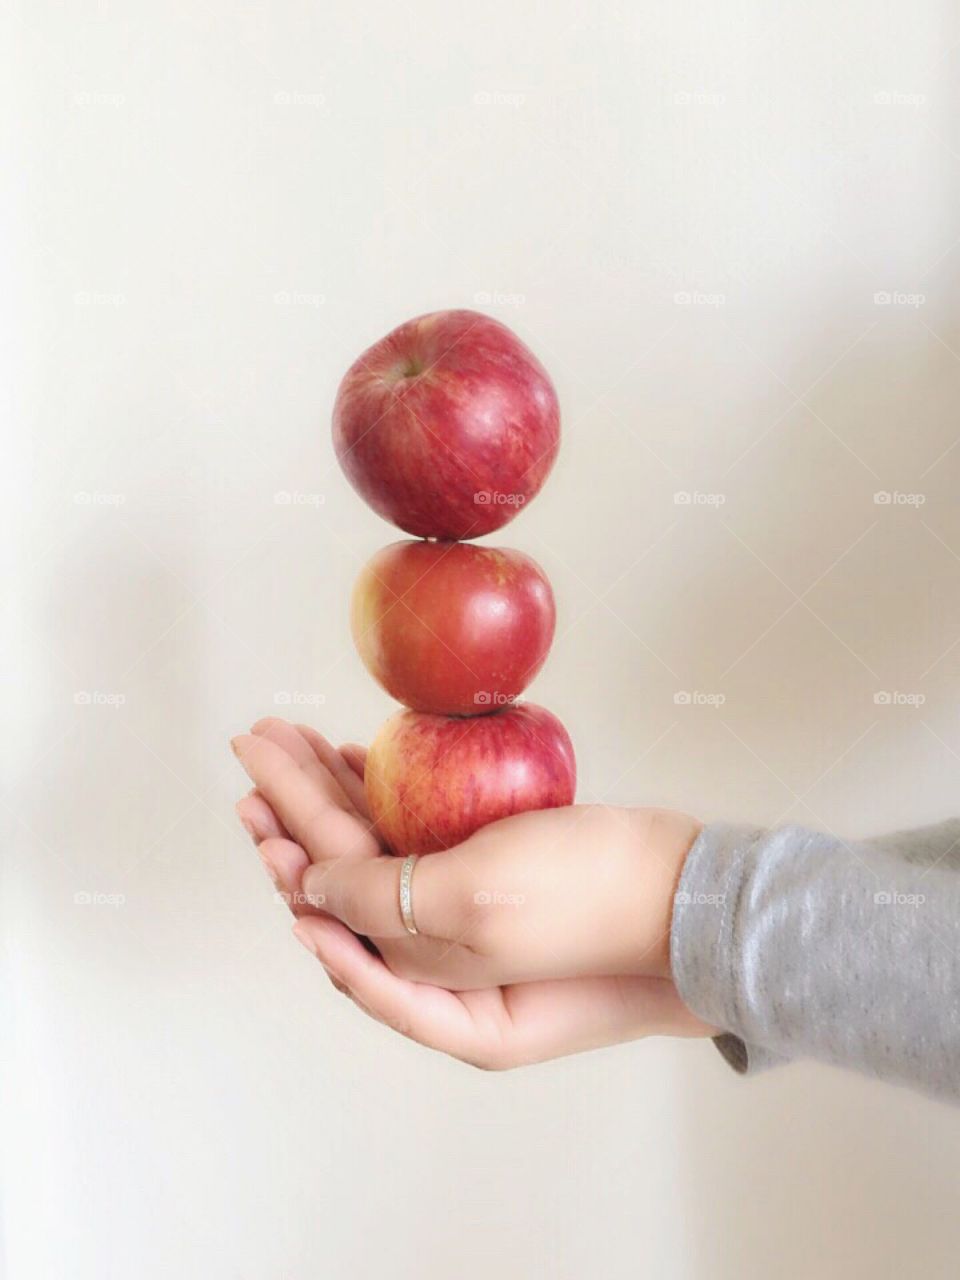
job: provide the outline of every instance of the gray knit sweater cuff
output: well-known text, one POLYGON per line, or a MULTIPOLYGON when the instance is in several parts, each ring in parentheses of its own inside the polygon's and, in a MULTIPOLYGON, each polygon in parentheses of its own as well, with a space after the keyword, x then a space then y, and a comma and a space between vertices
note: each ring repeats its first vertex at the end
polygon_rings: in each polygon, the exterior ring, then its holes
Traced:
POLYGON ((960 1102, 960 822, 952 820, 930 827, 865 841, 848 841, 836 835, 790 826, 773 830, 717 824, 704 828, 687 856, 675 898, 671 937, 671 969, 681 999, 704 1021, 723 1030, 716 1046, 737 1071, 751 1074, 781 1062, 807 1057, 854 1069, 960 1102))
POLYGON ((674 980, 683 1001, 709 1025, 730 1028, 712 1041, 735 1072, 752 1075, 789 1060, 757 1044, 750 1044, 732 1029, 744 1025, 736 1000, 735 943, 736 896, 743 881, 744 863, 764 830, 750 827, 715 824, 704 828, 687 856, 675 900, 671 938, 671 961, 674 980))

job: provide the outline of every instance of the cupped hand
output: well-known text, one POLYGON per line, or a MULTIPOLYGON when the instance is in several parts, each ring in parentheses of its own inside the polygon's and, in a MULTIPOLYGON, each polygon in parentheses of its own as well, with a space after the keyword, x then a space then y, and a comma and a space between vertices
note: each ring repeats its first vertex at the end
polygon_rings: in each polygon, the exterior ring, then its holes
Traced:
POLYGON ((682 1004, 669 977, 669 927, 674 891, 684 856, 700 828, 694 820, 670 812, 580 806, 520 815, 486 827, 455 849, 423 857, 416 866, 413 887, 418 936, 407 935, 399 911, 399 860, 384 853, 366 808, 362 786, 363 751, 353 746, 338 752, 312 729, 270 719, 232 743, 256 789, 237 806, 271 876, 297 916, 296 935, 321 960, 334 982, 368 1012, 422 1043, 486 1067, 514 1065, 651 1034, 712 1035, 682 1004), (371 939, 379 954, 373 954, 357 935, 371 939))

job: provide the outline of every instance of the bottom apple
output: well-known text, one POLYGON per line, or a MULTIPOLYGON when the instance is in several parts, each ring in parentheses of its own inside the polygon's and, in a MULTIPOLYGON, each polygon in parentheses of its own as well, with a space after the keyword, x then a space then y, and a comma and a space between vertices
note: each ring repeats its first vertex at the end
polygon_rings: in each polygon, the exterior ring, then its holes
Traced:
POLYGON ((559 720, 546 709, 525 702, 488 715, 462 718, 405 710, 386 721, 371 745, 366 762, 365 787, 371 815, 394 854, 424 854, 455 846, 485 824, 522 811, 563 806, 574 802, 576 768, 572 742, 559 720))

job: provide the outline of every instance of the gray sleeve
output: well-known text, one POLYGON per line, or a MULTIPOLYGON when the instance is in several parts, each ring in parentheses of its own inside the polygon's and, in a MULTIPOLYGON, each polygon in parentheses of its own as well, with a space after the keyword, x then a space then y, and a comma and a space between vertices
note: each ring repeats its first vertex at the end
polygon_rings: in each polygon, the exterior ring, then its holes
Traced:
POLYGON ((798 827, 769 830, 717 824, 704 828, 687 857, 674 904, 670 957, 676 986, 685 1003, 705 1021, 724 1030, 714 1042, 735 1070, 751 1073, 790 1059, 805 1057, 842 1065, 960 1102, 960 819, 935 826, 856 843, 798 827))

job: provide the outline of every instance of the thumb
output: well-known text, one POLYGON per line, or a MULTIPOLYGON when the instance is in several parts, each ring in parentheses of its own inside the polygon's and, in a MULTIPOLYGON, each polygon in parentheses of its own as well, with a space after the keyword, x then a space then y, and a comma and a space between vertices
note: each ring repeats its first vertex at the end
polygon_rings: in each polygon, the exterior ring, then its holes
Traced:
MULTIPOLYGON (((307 900, 327 914, 336 917, 355 933, 375 938, 400 938, 408 935, 400 910, 400 881, 403 858, 385 855, 370 859, 343 858, 311 864, 303 873, 302 888, 307 900)), ((462 864, 451 852, 438 852, 418 858, 414 864, 411 885, 412 910, 418 932, 433 938, 453 939, 459 936, 468 920, 473 903, 462 864)))

